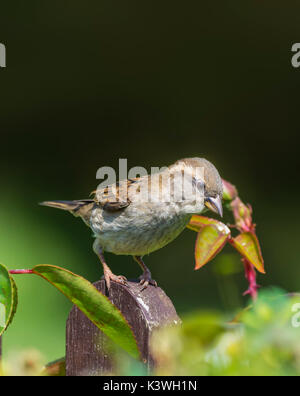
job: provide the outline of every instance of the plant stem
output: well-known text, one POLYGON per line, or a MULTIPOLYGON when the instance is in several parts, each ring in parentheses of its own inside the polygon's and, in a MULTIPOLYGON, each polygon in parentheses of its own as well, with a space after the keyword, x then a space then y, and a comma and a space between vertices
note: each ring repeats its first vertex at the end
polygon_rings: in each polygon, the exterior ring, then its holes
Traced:
POLYGON ((258 295, 258 288, 260 287, 256 282, 256 273, 254 267, 249 261, 244 258, 242 258, 245 268, 245 276, 249 283, 249 287, 247 291, 243 294, 246 295, 250 295, 254 301, 257 299, 258 295))
POLYGON ((15 270, 9 270, 9 273, 12 274, 33 274, 33 271, 29 269, 17 269, 15 270))

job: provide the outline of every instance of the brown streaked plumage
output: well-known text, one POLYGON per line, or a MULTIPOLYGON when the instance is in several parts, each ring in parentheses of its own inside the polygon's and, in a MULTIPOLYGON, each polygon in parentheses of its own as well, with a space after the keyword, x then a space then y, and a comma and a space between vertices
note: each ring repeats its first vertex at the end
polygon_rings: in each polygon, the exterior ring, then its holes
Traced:
POLYGON ((125 277, 114 275, 106 263, 103 252, 107 251, 115 254, 132 255, 143 269, 143 275, 139 278, 144 288, 149 284, 156 284, 151 277, 151 273, 142 260, 142 256, 159 249, 166 245, 176 238, 185 228, 193 214, 202 212, 206 207, 222 215, 222 182, 217 170, 209 161, 199 158, 187 158, 178 161, 156 175, 148 175, 140 178, 124 180, 100 190, 94 191, 94 199, 69 201, 44 201, 42 205, 66 210, 79 217, 91 228, 96 238, 93 247, 103 266, 104 274, 108 288, 111 280, 122 283, 126 283, 125 277), (193 191, 201 190, 200 199, 188 195, 185 189, 181 190, 182 185, 178 181, 182 174, 188 175, 188 187, 193 191), (195 172, 196 168, 202 168, 203 176, 199 177, 195 172), (175 198, 179 191, 182 200, 175 198))

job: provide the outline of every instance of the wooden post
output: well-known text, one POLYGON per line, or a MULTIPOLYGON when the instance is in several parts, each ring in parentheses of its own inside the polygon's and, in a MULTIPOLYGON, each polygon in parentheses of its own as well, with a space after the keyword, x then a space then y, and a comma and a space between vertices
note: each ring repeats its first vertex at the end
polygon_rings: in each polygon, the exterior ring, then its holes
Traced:
MULTIPOLYGON (((108 295, 107 293, 104 279, 93 284, 97 289, 108 296, 112 303, 118 307, 127 320, 134 332, 141 354, 142 358, 148 369, 152 368, 154 363, 150 353, 149 345, 151 334, 154 330, 165 325, 178 324, 181 322, 171 301, 160 287, 149 286, 141 292, 141 285, 134 282, 128 282, 128 286, 124 286, 113 281, 108 295)), ((67 320, 66 333, 66 376, 95 375, 106 374, 113 371, 113 366, 112 357, 105 354, 102 348, 107 337, 74 305, 67 320)))

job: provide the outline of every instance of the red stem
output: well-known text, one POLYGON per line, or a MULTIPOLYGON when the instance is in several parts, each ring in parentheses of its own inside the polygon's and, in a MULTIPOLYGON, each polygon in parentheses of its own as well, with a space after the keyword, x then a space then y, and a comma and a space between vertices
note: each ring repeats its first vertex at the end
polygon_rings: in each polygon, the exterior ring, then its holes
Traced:
POLYGON ((17 269, 15 270, 9 270, 9 273, 12 274, 33 274, 33 271, 29 269, 17 269))
POLYGON ((249 287, 247 291, 243 294, 246 295, 250 295, 254 301, 257 299, 258 295, 258 290, 260 286, 256 283, 256 272, 254 267, 249 261, 244 258, 242 260, 244 264, 245 270, 245 276, 249 283, 249 287))

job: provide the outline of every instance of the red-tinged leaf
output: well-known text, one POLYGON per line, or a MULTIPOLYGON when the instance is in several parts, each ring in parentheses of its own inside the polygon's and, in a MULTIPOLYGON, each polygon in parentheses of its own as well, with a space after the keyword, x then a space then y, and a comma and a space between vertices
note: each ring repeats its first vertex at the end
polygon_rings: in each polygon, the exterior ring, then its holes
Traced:
POLYGON ((230 240, 231 243, 239 253, 255 267, 261 273, 265 274, 264 263, 259 242, 257 237, 254 233, 250 232, 244 232, 237 236, 237 237, 230 240))
POLYGON ((221 229, 223 233, 227 233, 230 234, 230 231, 226 225, 219 221, 214 219, 203 216, 197 215, 193 215, 187 227, 188 228, 194 231, 198 232, 200 231, 205 227, 209 225, 215 225, 220 231, 221 229))
POLYGON ((208 225, 202 228, 198 234, 196 242, 195 251, 195 258, 196 262, 195 269, 196 270, 202 267, 214 258, 222 249, 225 245, 230 236, 230 231, 222 222, 223 228, 219 227, 214 224, 208 225))

